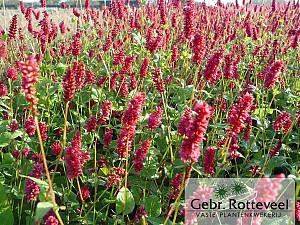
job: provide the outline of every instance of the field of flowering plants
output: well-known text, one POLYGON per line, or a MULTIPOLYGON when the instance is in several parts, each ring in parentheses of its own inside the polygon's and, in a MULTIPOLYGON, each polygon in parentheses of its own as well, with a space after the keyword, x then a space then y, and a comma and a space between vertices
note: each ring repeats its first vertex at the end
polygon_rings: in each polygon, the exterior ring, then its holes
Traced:
MULTIPOLYGON (((5 24, 1 20, 0 39, 0 224, 10 225, 49 224, 184 224, 185 213, 184 202, 185 181, 189 178, 290 177, 296 180, 296 198, 299 194, 300 100, 299 46, 300 42, 300 5, 294 1, 279 3, 274 0, 271 5, 238 4, 224 5, 219 1, 216 6, 208 6, 204 3, 159 0, 152 4, 142 1, 136 6, 122 0, 112 1, 109 5, 98 10, 91 7, 89 0, 81 7, 71 8, 63 3, 58 12, 47 12, 45 0, 41 0, 41 8, 25 7, 21 0, 19 12, 6 11, 5 24)), ((300 220, 300 203, 296 203, 295 219, 300 220)), ((273 187, 266 183, 265 188, 273 187)))

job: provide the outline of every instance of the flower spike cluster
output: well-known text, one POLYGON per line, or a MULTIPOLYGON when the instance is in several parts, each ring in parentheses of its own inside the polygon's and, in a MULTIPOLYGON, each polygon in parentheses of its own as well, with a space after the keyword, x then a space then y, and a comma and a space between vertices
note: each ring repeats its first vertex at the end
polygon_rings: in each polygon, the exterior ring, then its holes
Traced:
POLYGON ((28 59, 24 62, 20 62, 22 75, 22 84, 21 84, 25 93, 26 99, 26 100, 32 104, 31 106, 33 111, 33 115, 37 115, 37 107, 38 99, 36 96, 36 89, 33 84, 39 81, 38 74, 37 72, 39 71, 38 65, 34 55, 32 55, 28 57, 28 59))
POLYGON ((223 46, 221 45, 217 51, 218 52, 216 52, 210 56, 204 70, 203 71, 203 76, 210 84, 214 84, 220 76, 220 72, 221 73, 218 69, 222 62, 224 58, 224 54, 225 50, 223 46))
POLYGON ((33 135, 35 133, 36 129, 35 121, 34 120, 33 116, 31 116, 27 119, 26 119, 24 124, 25 132, 29 135, 33 135))
POLYGON ((265 82, 264 87, 268 88, 272 88, 276 81, 279 77, 279 75, 280 71, 283 66, 283 62, 281 60, 277 60, 279 61, 274 62, 269 69, 269 70, 265 78, 265 82))
POLYGON ((156 129, 160 123, 162 118, 163 111, 161 107, 160 106, 156 106, 158 107, 155 107, 155 111, 151 113, 148 120, 148 124, 147 128, 151 129, 152 130, 156 129))
POLYGON ((143 168, 143 161, 146 157, 148 151, 150 147, 150 143, 148 137, 145 142, 141 143, 142 147, 137 150, 136 151, 133 158, 134 168, 138 175, 139 174, 140 174, 143 168))
POLYGON ((56 155, 54 156, 58 157, 62 149, 59 141, 55 141, 57 142, 53 142, 51 146, 51 148, 53 155, 56 155))
POLYGON ((65 157, 67 165, 68 171, 68 179, 76 178, 82 174, 82 169, 84 168, 84 164, 90 159, 90 153, 86 151, 81 151, 81 136, 79 131, 76 131, 78 132, 74 135, 70 145, 69 148, 66 149, 65 153, 65 157))
POLYGON ((215 162, 215 157, 216 149, 213 147, 209 147, 206 149, 205 158, 203 164, 203 173, 206 174, 215 174, 214 168, 215 166, 214 160, 215 162))
POLYGON ((18 21, 17 15, 14 15, 11 21, 10 27, 9 30, 9 34, 8 34, 11 39, 16 39, 17 29, 18 29, 17 26, 17 21, 18 23, 17 19, 18 21))
POLYGON ((283 111, 276 119, 274 123, 273 124, 273 128, 274 130, 278 130, 282 129, 283 132, 286 133, 288 132, 292 125, 292 121, 290 119, 291 115, 285 111, 283 111))
POLYGON ((4 81, 0 81, 0 97, 3 97, 7 95, 8 93, 8 91, 7 86, 2 82, 4 81))
MULTIPOLYGON (((30 202, 32 200, 36 201, 37 199, 37 197, 40 191, 40 188, 38 184, 32 180, 30 179, 26 179, 25 183, 26 189, 24 193, 26 195, 27 201, 28 202, 30 202)), ((43 176, 43 169, 44 171, 43 163, 37 163, 39 164, 35 164, 33 169, 30 173, 29 176, 32 177, 39 179, 41 179, 43 176)))
MULTIPOLYGON (((206 186, 199 186, 195 192, 191 195, 185 205, 181 214, 185 214, 185 212, 189 210, 193 210, 191 206, 192 206, 192 201, 195 199, 199 199, 199 204, 203 204, 202 203, 207 201, 210 199, 212 199, 214 188, 213 188, 206 186)), ((186 215, 185 220, 185 224, 193 224, 197 223, 197 215, 194 213, 190 213, 186 215)))
POLYGON ((140 71, 140 76, 142 79, 146 78, 148 68, 150 60, 149 58, 145 57, 145 58, 141 66, 140 71))
POLYGON ((279 155, 279 152, 282 146, 282 141, 280 140, 278 140, 278 144, 275 146, 274 147, 269 153, 270 154, 270 158, 274 158, 272 157, 277 156, 279 155))
POLYGON ((18 72, 17 71, 14 67, 10 67, 7 71, 7 77, 14 81, 17 80, 18 76, 18 72))
POLYGON ((195 5, 193 1, 194 0, 190 0, 184 9, 184 31, 185 37, 190 40, 194 32, 194 28, 195 10, 195 5))
POLYGON ((194 162, 197 162, 200 155, 200 143, 202 142, 204 133, 206 132, 206 130, 211 111, 211 107, 207 104, 206 103, 197 101, 194 106, 193 109, 197 114, 193 121, 191 118, 185 119, 185 121, 189 121, 189 124, 185 123, 187 127, 183 128, 181 127, 177 129, 181 131, 188 137, 184 138, 183 143, 179 152, 180 156, 180 159, 184 162, 185 162, 190 159, 194 162))
POLYGON ((126 156, 126 151, 130 151, 132 140, 133 142, 136 125, 141 115, 143 105, 144 107, 145 101, 145 95, 147 95, 143 92, 144 93, 138 93, 137 96, 132 99, 128 105, 128 107, 124 114, 122 118, 122 123, 125 125, 121 128, 122 130, 118 139, 117 141, 118 145, 116 147, 120 158, 125 158, 126 156))
POLYGON ((92 114, 92 115, 88 120, 86 125, 84 125, 84 128, 88 129, 87 130, 87 132, 94 132, 96 129, 98 125, 97 124, 98 119, 92 114))
POLYGON ((254 100, 254 99, 253 95, 247 92, 245 95, 241 96, 237 99, 237 103, 233 105, 232 109, 228 112, 228 123, 230 127, 229 131, 230 135, 237 135, 241 133, 243 129, 242 129, 247 119, 250 115, 249 113, 253 104, 254 100))
POLYGON ((63 101, 64 100, 65 102, 72 101, 73 98, 75 93, 75 80, 74 73, 72 69, 73 68, 69 68, 66 73, 64 77, 63 78, 64 97, 63 101))

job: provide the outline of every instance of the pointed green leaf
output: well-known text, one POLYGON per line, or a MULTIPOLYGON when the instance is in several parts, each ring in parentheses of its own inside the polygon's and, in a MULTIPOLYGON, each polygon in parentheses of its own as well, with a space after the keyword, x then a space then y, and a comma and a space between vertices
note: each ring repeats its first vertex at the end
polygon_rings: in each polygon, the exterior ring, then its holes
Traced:
POLYGON ((53 206, 54 205, 50 202, 39 202, 37 205, 35 219, 35 221, 37 221, 46 215, 46 214, 53 206))
POLYGON ((22 177, 30 179, 35 182, 40 186, 41 192, 45 192, 45 193, 47 192, 49 187, 48 183, 42 180, 32 177, 28 176, 20 175, 22 177))
POLYGON ((152 195, 150 196, 149 196, 144 200, 141 203, 141 205, 144 205, 147 212, 147 215, 150 217, 156 217, 160 215, 161 213, 161 208, 162 206, 159 199, 152 195))
POLYGON ((10 204, 8 202, 6 194, 4 189, 1 183, 0 186, 0 218, 1 224, 10 225, 14 224, 14 219, 12 210, 10 204))
MULTIPOLYGON (((130 190, 128 189, 127 188, 126 195, 126 205, 124 213, 126 215, 132 212, 135 206, 134 198, 130 190)), ((116 210, 118 214, 122 213, 123 212, 124 198, 125 200, 124 194, 125 196, 125 189, 123 186, 119 192, 116 198, 116 210)))
POLYGON ((1 134, 0 135, 0 147, 4 147, 8 146, 11 141, 12 140, 22 135, 23 133, 20 131, 16 131, 13 133, 9 132, 5 132, 1 134))

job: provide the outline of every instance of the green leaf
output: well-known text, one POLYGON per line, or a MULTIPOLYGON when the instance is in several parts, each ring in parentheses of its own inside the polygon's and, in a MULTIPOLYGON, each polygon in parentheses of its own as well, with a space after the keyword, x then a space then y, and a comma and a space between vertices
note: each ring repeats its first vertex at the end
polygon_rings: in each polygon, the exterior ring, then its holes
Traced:
POLYGON ((54 205, 50 202, 39 202, 37 205, 36 212, 35 221, 37 221, 46 215, 46 214, 53 206, 54 205))
POLYGON ((157 53, 154 55, 153 62, 158 63, 158 62, 160 58, 159 54, 157 53))
POLYGON ((39 185, 41 190, 40 191, 41 193, 45 193, 47 192, 49 187, 48 183, 44 181, 33 177, 22 175, 19 176, 30 179, 35 182, 39 185))
POLYGON ((54 68, 54 70, 61 68, 68 68, 68 66, 62 63, 58 63, 54 68))
POLYGON ((224 129, 228 127, 227 126, 226 124, 217 123, 215 124, 210 124, 209 127, 214 128, 224 129))
POLYGON ((0 173, 0 184, 4 184, 5 182, 5 178, 4 174, 0 173))
POLYGON ((3 42, 6 42, 6 39, 10 37, 9 36, 8 34, 3 34, 1 39, 2 39, 3 42))
POLYGON ((181 93, 180 94, 184 96, 185 96, 186 99, 189 99, 191 96, 193 89, 193 85, 190 85, 184 88, 182 87, 178 87, 178 91, 179 89, 181 93))
POLYGON ((22 135, 23 133, 20 131, 16 131, 13 133, 9 132, 5 132, 1 134, 0 135, 0 147, 5 147, 9 145, 10 141, 22 135))
MULTIPOLYGON (((99 98, 101 98, 101 88, 100 88, 96 86, 97 87, 93 87, 91 96, 92 98, 93 99, 97 101, 98 101, 99 98)), ((88 100, 90 100, 89 98, 88 100)))
POLYGON ((139 203, 139 199, 141 195, 141 187, 140 189, 139 185, 132 185, 131 188, 132 193, 134 197, 135 203, 137 204, 139 203))
POLYGON ((287 157, 281 156, 276 156, 272 158, 268 166, 265 171, 265 174, 270 175, 271 175, 273 169, 276 168, 282 168, 286 163, 287 157))
POLYGON ((184 53, 183 51, 180 57, 182 59, 186 59, 191 57, 191 54, 188 53, 184 51, 184 53))
MULTIPOLYGON (((281 218, 282 217, 278 218, 265 218, 263 222, 263 224, 273 225, 277 225, 288 224, 288 220, 289 218, 288 216, 284 216, 281 218)), ((293 224, 292 222, 291 224, 293 224)))
POLYGON ((133 34, 132 35, 135 41, 140 45, 141 43, 141 38, 140 34, 131 33, 133 34))
POLYGON ((152 195, 150 196, 149 196, 144 200, 141 203, 141 205, 144 205, 146 209, 147 213, 147 216, 152 217, 156 217, 160 215, 161 213, 161 208, 162 206, 159 200, 160 199, 155 197, 157 196, 152 195))
POLYGON ((8 202, 6 194, 4 189, 1 183, 0 185, 0 218, 1 224, 9 225, 13 225, 14 223, 14 219, 12 210, 10 204, 8 202))
POLYGON ((14 163, 16 159, 15 159, 11 153, 4 153, 4 155, 2 163, 5 164, 10 164, 14 163))
MULTIPOLYGON (((132 212, 135 206, 135 203, 134 198, 130 190, 128 189, 127 188, 126 195, 126 204, 124 212, 124 215, 126 215, 132 212)), ((125 187, 123 187, 119 192, 116 198, 116 210, 118 214, 122 213, 123 211, 123 207, 125 196, 125 187)))
POLYGON ((100 170, 105 176, 108 175, 108 174, 110 171, 108 167, 102 167, 104 168, 100 168, 100 170))
MULTIPOLYGON (((69 197, 68 195, 64 195, 64 200, 66 203, 70 203, 70 207, 74 209, 76 209, 80 207, 80 205, 78 201, 77 200, 77 194, 76 194, 72 192, 71 191, 69 197)), ((67 194, 69 190, 68 189, 64 190, 66 191, 67 194)))
POLYGON ((56 86, 52 86, 48 91, 49 95, 51 95, 55 93, 58 89, 59 88, 58 85, 54 85, 56 86))
POLYGON ((149 157, 149 163, 147 159, 145 160, 144 161, 144 166, 141 172, 141 175, 150 179, 158 178, 159 176, 156 171, 156 169, 158 165, 158 161, 157 156, 151 155, 151 157, 149 157))

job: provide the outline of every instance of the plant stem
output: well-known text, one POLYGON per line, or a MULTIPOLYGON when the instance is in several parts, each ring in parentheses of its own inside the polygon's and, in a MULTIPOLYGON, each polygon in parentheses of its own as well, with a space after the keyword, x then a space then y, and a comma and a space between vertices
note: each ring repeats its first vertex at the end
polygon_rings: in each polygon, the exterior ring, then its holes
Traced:
MULTIPOLYGON (((124 200, 123 207, 122 222, 121 224, 125 223, 124 222, 124 215, 126 206, 127 190, 127 180, 128 176, 127 178, 128 164, 128 140, 126 143, 126 153, 125 168, 125 179, 124 183, 125 181, 124 188, 125 186, 124 193, 124 200)), ((127 140, 129 139, 128 137, 127 140)))
POLYGON ((66 144, 66 138, 67 122, 67 117, 69 105, 69 101, 67 102, 66 103, 64 118, 64 123, 63 140, 63 144, 62 149, 57 160, 54 171, 52 177, 51 181, 53 182, 55 175, 56 172, 58 167, 59 162, 62 156, 62 154, 66 144))
POLYGON ((96 200, 97 201, 94 201, 93 205, 91 207, 87 212, 86 215, 85 215, 80 223, 81 225, 85 219, 86 219, 88 215, 95 206, 96 204, 102 196, 104 194, 105 194, 108 189, 107 187, 102 193, 96 200))
MULTIPOLYGON (((45 154, 43 146, 43 144, 39 127, 38 123, 38 119, 37 115, 34 115, 34 118, 39 142, 42 155, 44 167, 46 175, 48 182, 49 187, 49 191, 51 195, 51 199, 52 201, 53 207, 57 206, 55 199, 54 193, 50 176, 48 168, 45 154)), ((57 208, 54 212, 60 224, 62 225, 64 224, 58 212, 58 210, 57 208)), ((48 199, 48 196, 47 195, 45 201, 49 200, 48 199)))
POLYGON ((181 188, 179 194, 174 203, 171 207, 165 220, 163 225, 166 225, 171 215, 175 205, 176 205, 176 209, 172 225, 175 224, 176 219, 179 207, 179 202, 182 194, 185 188, 185 186, 184 184, 187 179, 190 178, 191 172, 194 162, 191 162, 190 166, 189 164, 188 172, 186 172, 186 166, 183 175, 181 186, 181 188))

